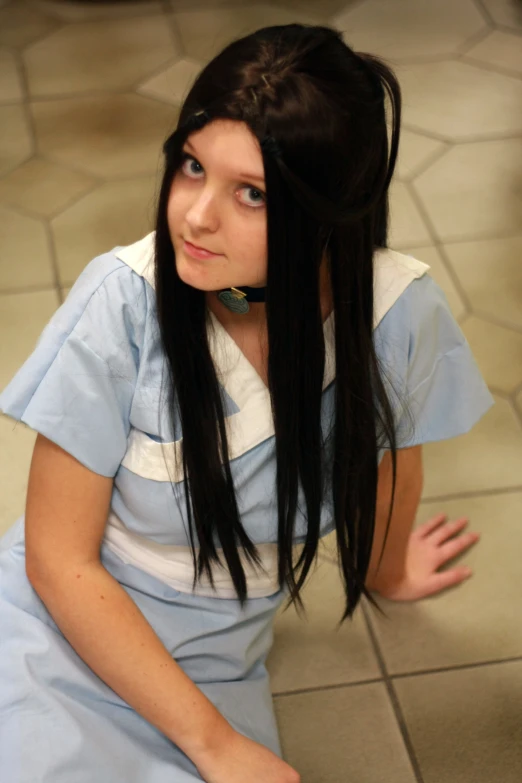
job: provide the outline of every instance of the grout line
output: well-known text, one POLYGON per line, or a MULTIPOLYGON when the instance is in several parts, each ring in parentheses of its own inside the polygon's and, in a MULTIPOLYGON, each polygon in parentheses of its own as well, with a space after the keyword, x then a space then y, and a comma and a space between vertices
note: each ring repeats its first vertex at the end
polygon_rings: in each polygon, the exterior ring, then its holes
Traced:
POLYGON ((137 91, 143 84, 145 82, 149 81, 157 76, 161 75, 164 71, 177 63, 181 58, 178 54, 174 54, 170 57, 159 66, 145 76, 143 76, 129 86, 129 91, 137 91))
POLYGON ((429 168, 440 160, 452 148, 453 144, 449 142, 443 142, 439 140, 438 141, 443 146, 429 155, 426 159, 415 168, 410 171, 405 177, 397 177, 397 180, 403 182, 410 182, 423 174, 429 168))
POLYGON ((446 495, 421 497, 420 503, 428 503, 449 502, 455 500, 461 500, 495 496, 499 495, 522 492, 522 485, 516 485, 503 488, 498 488, 484 489, 479 491, 461 492, 457 494, 452 494, 446 495))
POLYGON ((318 692, 330 691, 343 688, 350 688, 359 686, 363 686, 371 684, 382 683, 383 679, 381 676, 358 681, 343 683, 339 683, 328 685, 313 686, 280 692, 275 691, 271 692, 274 697, 291 697, 297 695, 301 695, 318 692))
POLYGON ((522 29, 521 29, 500 23, 495 23, 495 29, 503 32, 510 33, 519 37, 522 36, 522 29))
POLYGON ((31 286, 0 289, 0 301, 3 296, 13 296, 33 293, 37 293, 54 291, 56 287, 54 282, 47 285, 37 285, 31 286))
POLYGON ((375 632, 371 623, 368 609, 363 599, 361 606, 367 629, 382 676, 403 741, 406 750, 408 755, 416 783, 424 783, 419 763, 415 751, 401 707, 391 678, 387 670, 386 663, 375 632))
POLYGON ((482 16, 485 22, 491 27, 495 27, 495 21, 492 16, 489 10, 483 1, 484 0, 472 0, 477 10, 482 16))
POLYGON ((177 21, 176 13, 169 0, 163 0, 164 6, 164 11, 170 31, 172 43, 180 58, 183 58, 188 55, 184 45, 182 36, 177 21))
POLYGON ((459 44, 453 55, 453 59, 458 60, 471 48, 486 39, 493 31, 489 25, 486 26, 459 44))
POLYGON ((515 79, 522 80, 522 73, 485 61, 473 57, 466 54, 464 54, 457 60, 459 61, 483 71, 489 72, 515 79))
POLYGON ((507 664, 517 662, 522 662, 522 656, 516 656, 503 659, 494 659, 486 661, 475 662, 466 664, 451 665, 446 667, 439 667, 411 672, 403 672, 390 675, 393 680, 424 676, 428 675, 458 671, 463 671, 484 668, 491 666, 507 664))
POLYGON ((471 301, 467 293, 463 287, 452 266, 433 222, 422 200, 416 190, 413 182, 407 182, 405 185, 415 205, 418 210, 431 238, 432 241, 440 255, 442 263, 454 285, 467 311, 472 313, 472 306, 471 301))

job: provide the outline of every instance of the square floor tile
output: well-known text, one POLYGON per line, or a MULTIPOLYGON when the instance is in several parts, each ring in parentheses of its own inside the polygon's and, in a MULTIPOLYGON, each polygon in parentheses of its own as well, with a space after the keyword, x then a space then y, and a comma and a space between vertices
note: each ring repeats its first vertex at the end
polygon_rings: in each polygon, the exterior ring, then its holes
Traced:
POLYGON ((437 595, 412 603, 392 602, 376 597, 389 619, 382 618, 372 606, 367 607, 389 673, 396 674, 498 660, 522 656, 522 630, 520 600, 522 593, 522 571, 520 567, 520 521, 522 517, 522 491, 433 503, 420 503, 416 522, 422 523, 439 513, 446 513, 451 521, 464 517, 469 519, 468 530, 481 533, 480 541, 450 565, 457 562, 466 564, 473 570, 473 576, 461 584, 437 595))
POLYGON ((285 760, 300 773, 302 783, 414 783, 415 779, 393 710, 383 682, 274 698, 275 708, 285 760))
POLYGON ((273 693, 284 692, 305 688, 331 685, 378 678, 380 673, 362 613, 356 610, 353 620, 346 620, 339 630, 335 629, 344 611, 345 598, 340 575, 336 564, 321 561, 303 588, 302 597, 308 613, 308 620, 299 618, 293 605, 285 612, 279 611, 275 621, 273 646, 267 662, 273 693))
POLYGON ((520 783, 522 768, 522 661, 463 670, 446 672, 395 680, 394 684, 413 744, 424 783, 491 783, 496 780, 505 783, 520 783))

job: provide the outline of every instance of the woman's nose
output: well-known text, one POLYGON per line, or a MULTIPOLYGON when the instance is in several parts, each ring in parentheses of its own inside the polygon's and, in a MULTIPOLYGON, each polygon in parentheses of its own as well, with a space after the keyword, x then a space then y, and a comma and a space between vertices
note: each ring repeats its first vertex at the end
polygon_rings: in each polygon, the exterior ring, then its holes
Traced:
POLYGON ((217 229, 219 221, 214 197, 208 190, 204 190, 197 196, 189 208, 186 214, 186 222, 194 229, 205 229, 213 231, 217 229))

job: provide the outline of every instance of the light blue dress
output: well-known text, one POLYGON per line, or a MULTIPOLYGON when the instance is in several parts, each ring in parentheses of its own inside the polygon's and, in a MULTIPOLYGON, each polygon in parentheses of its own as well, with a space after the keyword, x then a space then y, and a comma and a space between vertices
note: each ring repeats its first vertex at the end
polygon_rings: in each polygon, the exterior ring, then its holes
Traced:
MULTIPOLYGON (((263 569, 246 571, 250 600, 242 610, 226 571, 216 571, 216 593, 205 581, 193 591, 189 542, 179 508, 184 509, 184 485, 173 455, 181 446, 181 427, 171 427, 167 410, 159 402, 165 359, 160 343, 156 314, 152 256, 153 238, 151 234, 128 248, 118 248, 93 260, 81 274, 67 298, 48 323, 30 356, 0 395, 0 410, 53 440, 91 470, 114 480, 111 508, 101 552, 103 565, 130 595, 177 662, 237 730, 282 755, 265 662, 271 646, 273 617, 287 594, 278 588, 276 574, 277 516, 276 512, 274 437, 267 390, 259 376, 215 317, 209 330, 211 349, 223 389, 230 439, 231 463, 243 525, 261 553, 263 569)), ((190 783, 201 779, 191 760, 104 684, 71 648, 26 578, 24 558, 24 516, 20 517, 0 541, 0 781, 4 783, 190 783)), ((447 439, 467 432, 494 403, 442 290, 427 273, 428 266, 410 256, 386 250, 375 253, 375 347, 400 397, 405 396, 416 420, 413 436, 400 408, 395 408, 400 447, 447 439)), ((331 416, 335 381, 332 315, 325 323, 326 363, 323 397, 324 423, 331 416)), ((323 507, 321 535, 334 529, 330 503, 323 507)), ((306 520, 298 515, 296 545, 304 540, 306 520)))

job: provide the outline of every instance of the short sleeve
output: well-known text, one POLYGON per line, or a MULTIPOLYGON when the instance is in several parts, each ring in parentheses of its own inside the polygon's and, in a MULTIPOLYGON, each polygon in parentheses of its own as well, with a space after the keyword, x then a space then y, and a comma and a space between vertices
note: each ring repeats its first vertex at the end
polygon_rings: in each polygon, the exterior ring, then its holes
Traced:
POLYGON ((390 317, 388 325, 393 345, 404 347, 396 352, 394 366, 402 377, 398 385, 402 395, 400 412, 397 425, 397 444, 400 449, 451 438, 468 432, 495 403, 476 362, 468 342, 451 312, 448 301, 442 289, 429 275, 425 274, 412 282, 385 318, 390 317), (401 340, 400 330, 408 336, 408 341, 401 340))
POLYGON ((57 444, 94 472, 111 478, 115 475, 125 453, 130 426, 130 413, 137 377, 147 304, 144 280, 111 252, 95 259, 83 270, 64 303, 55 313, 44 329, 32 353, 0 395, 0 411, 32 428, 57 444))

